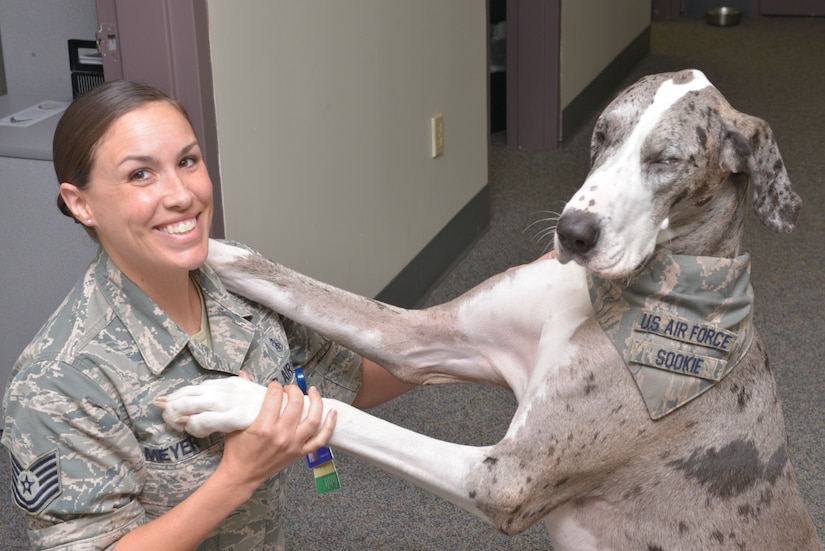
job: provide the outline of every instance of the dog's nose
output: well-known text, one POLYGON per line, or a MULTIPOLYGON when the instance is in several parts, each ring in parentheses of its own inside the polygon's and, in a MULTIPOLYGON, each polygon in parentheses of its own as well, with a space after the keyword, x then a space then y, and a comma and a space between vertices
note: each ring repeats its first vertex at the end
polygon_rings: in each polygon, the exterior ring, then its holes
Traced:
POLYGON ((561 246, 574 253, 579 254, 584 254, 593 249, 599 239, 600 229, 597 216, 592 213, 579 210, 572 210, 564 214, 559 220, 556 231, 561 246))

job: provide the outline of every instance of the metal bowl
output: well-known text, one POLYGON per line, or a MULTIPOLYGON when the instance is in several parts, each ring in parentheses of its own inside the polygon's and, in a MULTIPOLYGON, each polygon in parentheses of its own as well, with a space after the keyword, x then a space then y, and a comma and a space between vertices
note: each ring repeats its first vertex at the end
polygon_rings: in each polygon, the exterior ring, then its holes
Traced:
POLYGON ((707 23, 711 25, 724 27, 737 25, 741 21, 742 12, 740 9, 731 7, 720 7, 718 8, 711 9, 706 12, 707 23))

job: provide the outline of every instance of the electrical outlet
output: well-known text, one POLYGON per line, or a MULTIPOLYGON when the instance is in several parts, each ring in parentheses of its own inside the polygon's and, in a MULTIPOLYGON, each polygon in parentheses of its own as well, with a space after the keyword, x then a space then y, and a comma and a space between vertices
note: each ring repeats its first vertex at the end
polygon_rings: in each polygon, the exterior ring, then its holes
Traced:
POLYGON ((431 118, 432 148, 432 157, 436 158, 444 154, 444 119, 443 114, 437 114, 431 118))

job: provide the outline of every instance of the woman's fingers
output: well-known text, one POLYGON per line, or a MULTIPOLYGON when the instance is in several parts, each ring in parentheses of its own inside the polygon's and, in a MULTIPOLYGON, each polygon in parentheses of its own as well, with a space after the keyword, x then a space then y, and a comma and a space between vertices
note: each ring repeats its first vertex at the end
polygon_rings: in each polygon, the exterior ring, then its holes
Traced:
POLYGON ((279 382, 272 382, 267 387, 266 394, 258 414, 252 426, 261 429, 263 429, 279 419, 281 415, 282 403, 284 399, 285 389, 279 382))
POLYGON ((334 429, 337 416, 336 411, 330 411, 324 419, 324 403, 317 389, 313 387, 308 391, 308 407, 305 407, 305 398, 300 388, 294 385, 282 386, 274 381, 267 388, 267 393, 259 414, 251 428, 255 433, 268 436, 276 447, 285 451, 290 448, 303 454, 314 452, 328 441, 334 429))
POLYGON ((303 454, 308 454, 314 452, 319 448, 326 445, 333 432, 337 418, 337 413, 334 409, 327 413, 327 414, 323 424, 318 432, 307 440, 304 445, 302 451, 303 454))

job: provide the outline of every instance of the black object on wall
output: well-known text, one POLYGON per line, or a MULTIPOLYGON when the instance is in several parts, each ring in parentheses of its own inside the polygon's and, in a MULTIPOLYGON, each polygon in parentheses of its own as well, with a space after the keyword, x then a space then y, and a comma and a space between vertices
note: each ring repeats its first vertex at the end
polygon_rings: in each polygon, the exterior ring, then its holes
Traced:
POLYGON ((87 40, 69 39, 68 47, 71 75, 73 98, 76 98, 103 83, 104 79, 102 59, 95 40, 87 40))
POLYGON ((505 0, 489 0, 489 26, 488 31, 489 47, 488 52, 490 119, 490 132, 494 133, 506 130, 506 4, 505 0))

